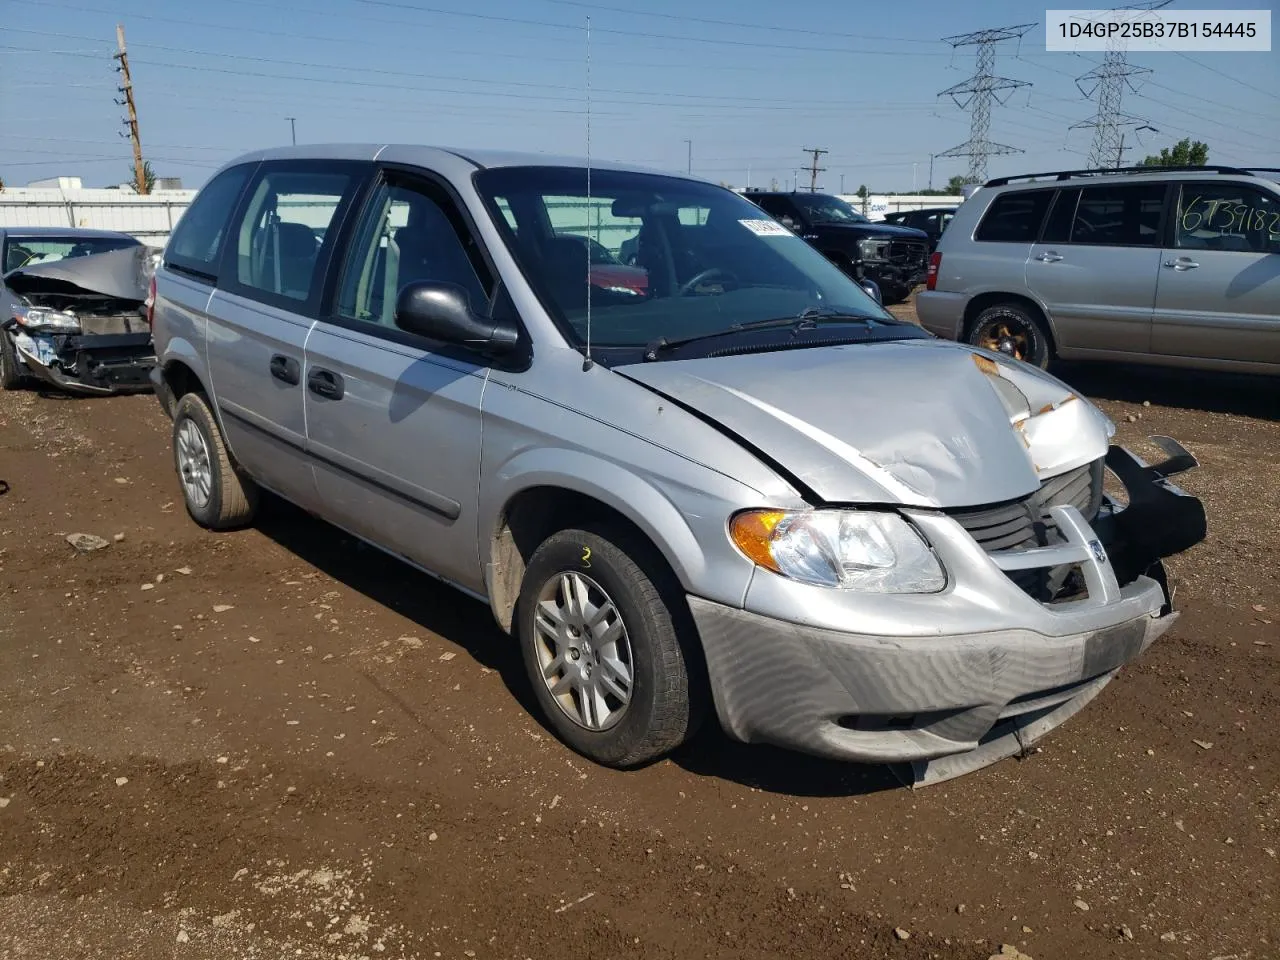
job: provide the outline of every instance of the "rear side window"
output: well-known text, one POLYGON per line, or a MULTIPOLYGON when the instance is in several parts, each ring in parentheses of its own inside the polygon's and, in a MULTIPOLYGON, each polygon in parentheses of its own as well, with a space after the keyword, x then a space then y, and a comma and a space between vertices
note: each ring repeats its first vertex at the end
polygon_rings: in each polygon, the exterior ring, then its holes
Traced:
POLYGON ((211 279, 216 279, 218 256, 225 230, 252 168, 247 164, 225 170, 216 176, 200 191, 177 224, 166 247, 165 256, 166 265, 211 279))
POLYGON ((1070 243, 1079 244, 1148 247, 1160 246, 1161 240, 1161 226, 1166 186, 1162 183, 1086 187, 1082 189, 1071 230, 1070 243))
POLYGON ((355 171, 298 169, 283 165, 265 170, 254 186, 235 238, 235 279, 241 287, 296 303, 307 302, 316 288, 321 249, 330 228, 336 226, 336 213, 359 184, 355 171))
POLYGON ((1053 191, 1049 190, 1016 191, 1003 194, 993 200, 974 234, 977 241, 994 242, 1030 243, 1036 240, 1053 191))

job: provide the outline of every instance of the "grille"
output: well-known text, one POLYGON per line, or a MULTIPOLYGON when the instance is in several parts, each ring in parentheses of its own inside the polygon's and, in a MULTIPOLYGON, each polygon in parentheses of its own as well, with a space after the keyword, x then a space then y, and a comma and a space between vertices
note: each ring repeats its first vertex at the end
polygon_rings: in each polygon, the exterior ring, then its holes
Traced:
POLYGON ((891 262, 904 266, 923 266, 927 257, 927 246, 922 243, 912 241, 897 240, 890 242, 888 255, 891 262))
MULTIPOLYGON (((1017 501, 969 510, 951 511, 952 515, 987 552, 1023 549, 1050 545, 1060 540, 1046 512, 1050 506, 1073 505, 1090 523, 1097 517, 1103 494, 1103 458, 1093 462, 1045 481, 1035 493, 1017 501)), ((1070 567, 1010 571, 1006 574, 1027 593, 1043 602, 1065 599, 1064 592, 1074 596, 1079 578, 1070 567)))

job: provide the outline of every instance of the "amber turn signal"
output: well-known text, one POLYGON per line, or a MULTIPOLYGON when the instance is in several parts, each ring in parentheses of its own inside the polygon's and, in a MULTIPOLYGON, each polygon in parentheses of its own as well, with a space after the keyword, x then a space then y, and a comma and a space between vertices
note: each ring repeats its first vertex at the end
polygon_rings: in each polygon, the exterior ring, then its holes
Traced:
POLYGON ((775 529, 785 516, 784 511, 768 510, 750 510, 735 515, 730 522, 730 533, 735 544, 747 557, 757 564, 775 572, 779 571, 778 564, 774 561, 770 548, 771 540, 775 529))

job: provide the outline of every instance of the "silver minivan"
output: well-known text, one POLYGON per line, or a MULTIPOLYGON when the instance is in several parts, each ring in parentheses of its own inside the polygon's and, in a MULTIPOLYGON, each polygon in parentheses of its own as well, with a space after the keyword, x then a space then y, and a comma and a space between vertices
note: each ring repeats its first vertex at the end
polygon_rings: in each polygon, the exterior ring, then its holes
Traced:
POLYGON ((1280 374, 1280 187, 1274 170, 1218 167, 1053 172, 991 180, 961 205, 933 254, 926 283, 915 304, 921 324, 935 334, 1006 353, 1044 368, 1054 359, 1109 360, 1266 374, 1280 374))
POLYGON ((672 751, 713 711, 729 735, 849 760, 893 763, 909 784, 941 780, 1018 752, 1077 711, 1174 621, 1161 559, 1204 538, 1203 506, 1168 480, 1196 461, 1171 439, 1157 438, 1168 458, 1154 467, 1111 442, 1113 424, 1058 380, 1000 354, 946 342, 894 317, 808 244, 734 192, 696 179, 566 159, 394 145, 280 148, 239 158, 214 175, 175 228, 152 297, 157 397, 173 420, 175 465, 190 516, 213 530, 251 523, 261 490, 270 490, 489 605, 499 625, 517 640, 546 722, 573 748, 600 763, 630 768, 672 751), (1108 470, 1128 492, 1123 508, 1102 490, 1108 470))

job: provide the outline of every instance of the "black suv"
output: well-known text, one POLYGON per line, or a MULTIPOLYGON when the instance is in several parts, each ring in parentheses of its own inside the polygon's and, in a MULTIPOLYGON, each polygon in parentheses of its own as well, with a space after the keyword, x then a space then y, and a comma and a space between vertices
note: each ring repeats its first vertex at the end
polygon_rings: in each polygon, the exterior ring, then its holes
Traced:
POLYGON ((805 192, 772 192, 748 190, 744 196, 798 234, 855 279, 869 278, 878 285, 885 304, 904 301, 916 285, 924 281, 930 249, 929 237, 921 230, 871 222, 838 196, 805 192))
POLYGON ((915 228, 924 231, 929 239, 931 251, 936 249, 938 241, 946 227, 954 216, 957 207, 934 207, 908 211, 899 211, 886 214, 883 219, 885 223, 915 228))

